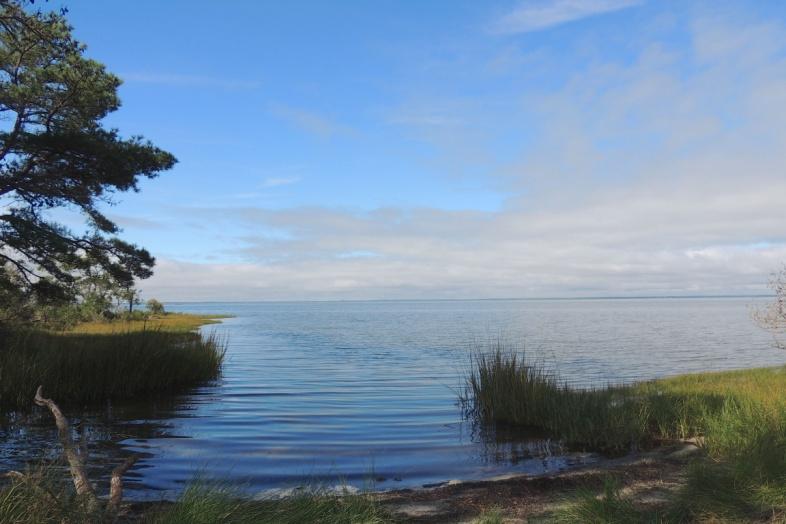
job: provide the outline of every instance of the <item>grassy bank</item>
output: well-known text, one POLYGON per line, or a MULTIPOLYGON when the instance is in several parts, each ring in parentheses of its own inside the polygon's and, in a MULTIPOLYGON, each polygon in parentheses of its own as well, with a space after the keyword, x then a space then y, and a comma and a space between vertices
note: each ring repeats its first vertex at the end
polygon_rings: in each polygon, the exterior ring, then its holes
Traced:
POLYGON ((303 494, 280 500, 252 500, 244 497, 234 490, 220 483, 198 481, 192 482, 175 502, 132 504, 118 516, 97 511, 90 512, 69 492, 68 485, 43 471, 43 478, 40 472, 27 481, 14 481, 0 490, 0 524, 38 524, 42 523, 75 524, 123 522, 154 524, 292 524, 311 523, 334 524, 381 524, 393 521, 376 503, 372 496, 363 494, 348 494, 340 496, 318 491, 303 494))
POLYGON ((489 353, 476 356, 464 400, 469 411, 480 423, 488 425, 501 424, 535 428, 563 441, 572 448, 617 452, 654 445, 666 440, 695 438, 703 451, 702 457, 688 468, 686 488, 671 501, 671 507, 663 514, 639 515, 631 521, 631 506, 610 487, 602 497, 587 496, 574 514, 589 522, 627 522, 636 521, 679 522, 712 519, 719 521, 746 521, 786 516, 786 370, 777 368, 688 375, 626 386, 584 390, 572 389, 539 367, 531 365, 512 352, 497 348, 489 353), (586 520, 586 511, 595 512, 597 519, 586 520), (604 517, 604 510, 618 517, 604 517))
POLYGON ((83 325, 70 332, 55 332, 26 328, 0 329, 0 411, 30 409, 36 386, 44 385, 48 394, 66 406, 105 405, 107 401, 148 399, 179 392, 217 378, 220 373, 225 349, 223 341, 215 335, 202 335, 191 330, 209 319, 188 315, 166 315, 165 323, 149 325, 133 322, 117 322, 83 325))

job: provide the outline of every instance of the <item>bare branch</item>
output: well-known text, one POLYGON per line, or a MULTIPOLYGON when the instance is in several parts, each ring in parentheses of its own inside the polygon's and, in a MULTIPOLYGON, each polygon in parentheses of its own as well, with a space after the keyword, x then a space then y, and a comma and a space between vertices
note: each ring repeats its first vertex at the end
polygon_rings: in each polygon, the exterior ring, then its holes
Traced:
POLYGON ((124 460, 124 463, 115 468, 112 473, 110 483, 110 491, 107 506, 108 511, 113 512, 117 512, 122 501, 123 493, 123 484, 122 477, 127 471, 136 461, 138 457, 132 456, 124 460))
POLYGON ((82 459, 76 451, 72 438, 70 426, 68 421, 58 406, 53 400, 44 398, 42 392, 42 386, 38 386, 34 400, 37 405, 48 408, 52 414, 54 418, 69 466, 70 471, 74 484, 77 495, 83 496, 87 499, 89 507, 94 509, 97 505, 97 498, 94 490, 88 479, 82 459))

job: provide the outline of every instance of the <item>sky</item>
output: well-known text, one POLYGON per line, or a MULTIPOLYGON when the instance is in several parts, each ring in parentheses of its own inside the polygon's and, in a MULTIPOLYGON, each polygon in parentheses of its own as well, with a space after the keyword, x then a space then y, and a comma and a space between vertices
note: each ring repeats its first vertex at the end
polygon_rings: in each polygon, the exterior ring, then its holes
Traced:
POLYGON ((114 2, 53 0, 47 6, 67 5, 76 37, 88 46, 86 53, 123 79, 121 108, 105 120, 125 136, 142 135, 178 157, 177 167, 141 184, 140 193, 118 195, 107 212, 123 229, 122 237, 148 248, 158 260, 154 277, 139 284, 144 296, 167 300, 285 300, 501 298, 754 294, 767 292, 768 276, 786 261, 786 3, 779 1, 557 0, 453 1, 154 1, 114 2))

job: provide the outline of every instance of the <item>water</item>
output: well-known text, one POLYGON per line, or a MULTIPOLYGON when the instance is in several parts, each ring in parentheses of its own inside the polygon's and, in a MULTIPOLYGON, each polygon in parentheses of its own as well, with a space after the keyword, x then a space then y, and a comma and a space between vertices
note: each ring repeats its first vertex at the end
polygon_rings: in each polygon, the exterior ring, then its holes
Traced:
MULTIPOLYGON (((571 454, 536 435, 489 435, 464 421, 456 401, 471 346, 501 337, 514 345, 525 346, 530 356, 558 369, 562 377, 579 386, 624 382, 688 372, 784 364, 786 354, 773 348, 771 337, 753 324, 749 311, 763 299, 646 299, 523 301, 415 301, 169 304, 171 310, 235 315, 220 325, 205 327, 228 335, 229 351, 223 378, 216 384, 155 406, 128 404, 83 417, 92 462, 105 476, 109 470, 105 463, 134 452, 143 458, 130 474, 131 496, 158 498, 172 494, 197 473, 214 475, 240 483, 251 492, 288 488, 319 478, 332 485, 339 482, 382 489, 417 486, 454 479, 482 478, 510 472, 535 473, 558 470, 598 459, 592 455, 571 454)), ((0 428, 0 468, 14 467, 50 448, 54 437, 51 420, 43 412, 0 428)))

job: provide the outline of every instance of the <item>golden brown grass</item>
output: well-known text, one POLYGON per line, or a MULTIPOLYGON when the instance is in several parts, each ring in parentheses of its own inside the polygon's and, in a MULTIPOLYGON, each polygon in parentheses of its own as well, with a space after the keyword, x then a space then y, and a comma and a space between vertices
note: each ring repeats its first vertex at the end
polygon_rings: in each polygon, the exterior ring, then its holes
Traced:
POLYGON ((66 333, 81 334, 120 334, 133 332, 148 331, 190 332, 204 325, 219 323, 221 318, 227 318, 227 315, 201 315, 182 313, 166 313, 162 315, 151 316, 145 320, 126 320, 122 319, 109 321, 96 321, 81 323, 66 331, 66 333))

